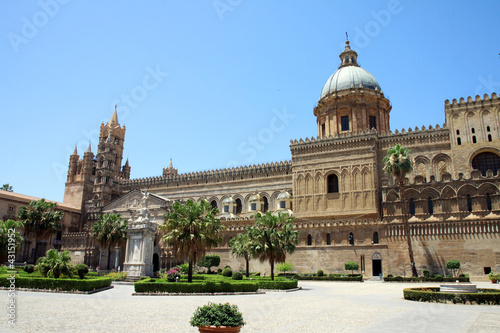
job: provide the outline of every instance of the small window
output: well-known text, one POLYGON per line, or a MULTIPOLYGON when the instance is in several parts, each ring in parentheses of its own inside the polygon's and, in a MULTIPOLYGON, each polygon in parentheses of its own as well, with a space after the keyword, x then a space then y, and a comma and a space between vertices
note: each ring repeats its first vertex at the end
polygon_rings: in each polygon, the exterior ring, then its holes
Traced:
POLYGON ((212 200, 211 203, 211 207, 213 208, 217 208, 217 202, 214 200, 212 200))
POLYGON ((471 129, 471 133, 475 134, 473 133, 475 133, 475 129, 473 128, 471 129))
POLYGON ((472 200, 469 194, 468 193, 466 198, 467 202, 467 208, 468 212, 472 212, 472 200))
POLYGON ((15 207, 13 206, 9 206, 8 209, 9 213, 14 213, 15 211, 15 207))
POLYGON ((461 138, 457 138, 457 145, 461 145, 461 138))
POLYGON ((229 205, 225 205, 223 211, 224 209, 224 213, 229 213, 229 205))
POLYGON ((310 246, 312 245, 312 238, 311 234, 308 234, 307 239, 307 245, 310 246))
POLYGON ((269 205, 268 202, 267 197, 264 196, 263 199, 263 205, 262 209, 263 213, 266 213, 268 210, 269 205))
POLYGON ((433 202, 431 197, 428 197, 428 211, 429 215, 433 215, 433 202))
POLYGON ((370 129, 375 129, 377 128, 376 123, 376 117, 374 116, 369 116, 369 129, 372 130, 370 129))
POLYGON ((491 198, 489 193, 487 194, 486 195, 486 201, 487 211, 492 211, 492 203, 491 198))
POLYGON ((492 141, 492 137, 491 134, 488 134, 488 142, 491 142, 492 141))
POLYGON ((286 207, 286 201, 280 201, 280 209, 285 209, 286 207))
POLYGON ((321 133, 322 137, 325 137, 326 129, 326 125, 324 122, 321 126, 321 133))
POLYGON ((337 193, 339 192, 338 179, 337 175, 333 174, 332 174, 328 176, 327 181, 327 188, 328 192, 326 193, 337 193))
POLYGON ((349 129, 349 116, 342 116, 341 119, 341 131, 348 131, 349 129))
POLYGON ((482 268, 484 269, 484 274, 489 274, 491 271, 491 267, 486 267, 482 268))
POLYGON ((326 238, 326 245, 331 245, 331 237, 330 233, 327 233, 326 238))
POLYGON ((374 232, 373 235, 373 244, 379 244, 379 236, 378 232, 374 232))
POLYGON ((410 198, 409 201, 409 212, 411 216, 414 216, 415 214, 415 203, 413 198, 410 198))
POLYGON ((354 237, 352 232, 350 232, 348 236, 348 241, 350 245, 354 245, 354 237))
POLYGON ((460 131, 458 130, 456 130, 456 134, 459 135, 460 135, 460 131))
POLYGON ((490 126, 487 126, 487 132, 490 132, 490 126))
POLYGON ((477 142, 476 137, 477 136, 473 136, 472 138, 472 142, 475 143, 477 142))
POLYGON ((257 204, 255 203, 251 203, 251 211, 256 211, 257 209, 257 204))

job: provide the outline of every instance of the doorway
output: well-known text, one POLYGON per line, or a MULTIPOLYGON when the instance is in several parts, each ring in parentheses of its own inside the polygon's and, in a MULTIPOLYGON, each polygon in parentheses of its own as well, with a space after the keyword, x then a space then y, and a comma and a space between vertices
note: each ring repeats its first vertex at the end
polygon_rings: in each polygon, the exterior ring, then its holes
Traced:
POLYGON ((382 265, 382 257, 379 252, 375 252, 372 256, 372 276, 382 276, 383 272, 382 265))
POLYGON ((159 263, 159 255, 156 253, 154 253, 153 256, 153 272, 155 273, 160 270, 159 263))

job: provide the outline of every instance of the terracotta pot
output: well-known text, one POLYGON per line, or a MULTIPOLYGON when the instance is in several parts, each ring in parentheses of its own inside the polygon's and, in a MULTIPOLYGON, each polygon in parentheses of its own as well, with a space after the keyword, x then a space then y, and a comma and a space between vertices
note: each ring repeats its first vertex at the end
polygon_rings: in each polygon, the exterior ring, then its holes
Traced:
POLYGON ((497 283, 498 281, 495 279, 491 279, 492 284, 493 283, 497 283))
POLYGON ((203 327, 199 327, 199 332, 202 333, 218 332, 219 333, 239 333, 242 326, 233 327, 219 326, 221 327, 211 326, 207 326, 203 327))

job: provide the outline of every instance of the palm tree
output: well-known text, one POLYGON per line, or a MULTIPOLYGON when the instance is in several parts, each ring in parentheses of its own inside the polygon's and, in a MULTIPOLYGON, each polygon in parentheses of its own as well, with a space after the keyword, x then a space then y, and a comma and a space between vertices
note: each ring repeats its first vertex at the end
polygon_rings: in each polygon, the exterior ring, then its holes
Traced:
POLYGON ((287 254, 293 253, 298 243, 299 232, 293 230, 293 224, 294 218, 281 213, 276 216, 268 212, 264 215, 257 213, 255 216, 255 225, 248 228, 250 240, 250 252, 254 257, 259 258, 260 262, 269 261, 271 266, 271 279, 274 280, 274 269, 275 263, 281 263, 285 262, 287 254))
POLYGON ((244 257, 246 264, 246 277, 249 277, 249 265, 250 255, 249 251, 250 245, 250 241, 248 233, 240 233, 229 241, 232 254, 238 257, 244 257))
POLYGON ((60 252, 55 249, 51 249, 47 251, 46 256, 38 259, 37 264, 37 268, 41 273, 44 277, 48 277, 59 278, 61 274, 65 274, 72 278, 73 276, 71 261, 71 257, 69 251, 60 252))
POLYGON ((4 184, 1 188, 0 186, 0 190, 8 191, 9 192, 13 192, 13 188, 14 187, 10 186, 10 184, 4 184))
POLYGON ((394 177, 399 186, 401 201, 401 206, 402 218, 407 241, 412 274, 412 276, 417 277, 418 275, 415 264, 411 240, 410 229, 406 213, 405 182, 406 175, 413 170, 413 161, 409 155, 410 150, 405 148, 398 144, 397 145, 388 149, 387 154, 383 159, 384 167, 384 171, 388 174, 394 177))
POLYGON ((55 202, 47 202, 44 198, 37 201, 33 200, 29 202, 29 207, 20 206, 18 217, 24 225, 24 228, 27 234, 34 234, 35 250, 35 262, 39 256, 38 241, 49 238, 53 233, 63 228, 61 223, 64 213, 61 211, 56 211, 57 205, 55 202))
POLYGON ((108 252, 107 259, 107 270, 109 270, 110 264, 111 248, 119 245, 126 240, 127 230, 128 227, 127 220, 122 220, 121 215, 119 214, 111 214, 107 213, 101 216, 91 227, 91 236, 97 240, 102 248, 107 248, 108 252))
POLYGON ((15 230, 23 227, 23 223, 21 221, 9 220, 4 221, 0 220, 0 263, 4 263, 7 259, 11 260, 12 257, 8 257, 9 252, 14 252, 14 249, 9 249, 13 244, 16 250, 24 240, 21 236, 19 232, 15 231, 15 230))
POLYGON ((218 213, 217 208, 213 208, 207 201, 203 200, 199 203, 189 200, 184 203, 176 202, 172 205, 172 210, 166 213, 164 217, 164 224, 159 227, 164 233, 162 238, 162 242, 173 247, 173 253, 188 261, 188 281, 192 282, 193 265, 201 259, 205 254, 209 250, 213 247, 217 246, 220 240, 219 232, 223 230, 220 220, 215 218, 218 213))

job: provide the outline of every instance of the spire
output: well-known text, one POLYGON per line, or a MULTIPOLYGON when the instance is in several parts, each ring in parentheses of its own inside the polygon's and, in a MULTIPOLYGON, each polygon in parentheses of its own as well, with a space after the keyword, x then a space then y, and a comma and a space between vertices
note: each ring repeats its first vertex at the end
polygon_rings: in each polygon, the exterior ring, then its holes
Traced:
POLYGON ((128 167, 129 166, 129 162, 128 158, 127 158, 124 166, 128 167))
POLYGON ((77 145, 75 145, 75 147, 74 151, 72 155, 78 155, 77 150, 77 145))
POLYGON ((347 32, 346 35, 346 44, 345 49, 339 56, 341 60, 341 64, 340 64, 339 68, 349 66, 355 66, 359 67, 358 63, 357 62, 357 53, 350 48, 350 43, 348 39, 347 38, 347 32))
POLYGON ((170 163, 169 164, 168 169, 173 169, 172 159, 170 159, 170 163))
POLYGON ((91 152, 91 142, 89 142, 89 146, 88 147, 87 152, 91 152))
POLYGON ((117 105, 115 105, 115 109, 109 122, 110 127, 111 126, 114 126, 119 125, 117 115, 117 105))

